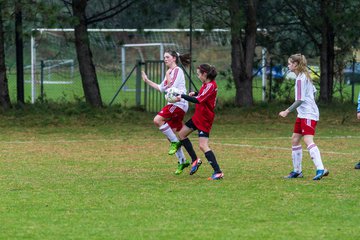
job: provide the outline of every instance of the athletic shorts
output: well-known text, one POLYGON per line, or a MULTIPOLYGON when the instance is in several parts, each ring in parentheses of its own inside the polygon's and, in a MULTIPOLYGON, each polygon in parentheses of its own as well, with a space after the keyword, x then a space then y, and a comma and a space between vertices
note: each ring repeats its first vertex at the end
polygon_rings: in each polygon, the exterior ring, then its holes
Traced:
POLYGON ((185 112, 180 108, 174 105, 170 104, 169 104, 165 106, 164 106, 160 112, 157 114, 159 115, 166 119, 166 121, 171 128, 173 129, 175 128, 179 132, 183 125, 183 121, 185 114, 185 112))
POLYGON ((295 123, 294 126, 294 131, 292 132, 297 133, 303 135, 315 135, 315 131, 317 123, 317 121, 309 119, 297 118, 295 123))
POLYGON ((194 130, 198 130, 198 137, 204 137, 209 138, 209 133, 207 132, 202 131, 197 128, 193 122, 191 118, 190 120, 189 120, 184 124, 189 128, 194 130))

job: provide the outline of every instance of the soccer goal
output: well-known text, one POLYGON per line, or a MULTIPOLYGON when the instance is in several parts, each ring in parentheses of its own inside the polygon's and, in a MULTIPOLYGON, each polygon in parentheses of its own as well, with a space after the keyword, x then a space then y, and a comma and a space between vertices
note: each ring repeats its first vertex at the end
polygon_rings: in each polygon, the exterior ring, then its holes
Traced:
POLYGON ((62 59, 58 60, 45 60, 41 61, 41 67, 43 74, 42 79, 43 77, 43 84, 72 84, 73 82, 72 80, 74 76, 74 60, 72 59, 62 59), (61 79, 62 75, 69 75, 65 77, 63 78, 65 79, 70 79, 70 81, 62 81, 61 79), (57 75, 59 75, 60 73, 60 79, 57 79, 57 75))
MULTIPOLYGON (((121 50, 121 55, 122 83, 124 83, 127 74, 126 71, 126 49, 129 48, 135 48, 139 53, 140 58, 141 62, 145 62, 145 60, 143 52, 143 48, 150 47, 158 47, 159 51, 159 61, 163 61, 163 57, 165 49, 165 47, 170 47, 168 46, 174 47, 178 45, 174 43, 140 43, 138 44, 126 44, 122 45, 121 50)), ((162 79, 163 79, 165 75, 164 71, 164 65, 162 65, 161 68, 161 75, 162 79)), ((126 90, 130 90, 128 89, 123 89, 126 90)))
MULTIPOLYGON (((138 60, 163 60, 163 55, 166 48, 176 48, 176 50, 183 49, 181 42, 170 42, 174 40, 178 41, 179 38, 170 34, 171 30, 164 32, 153 29, 145 29, 141 31, 134 29, 88 29, 91 51, 92 49, 93 59, 97 72, 100 89, 104 102, 108 102, 108 98, 113 94, 112 90, 124 82, 131 69, 138 60)), ((44 84, 48 98, 56 96, 61 97, 61 94, 68 96, 71 95, 83 96, 80 72, 73 69, 78 65, 75 46, 74 29, 42 29, 33 29, 33 33, 31 39, 31 103, 35 102, 40 92, 40 84, 44 84), (72 87, 65 87, 72 83, 72 87)), ((130 80, 122 90, 130 92, 135 91, 135 85, 130 80)), ((162 76, 164 76, 164 69, 162 68, 162 76)), ((127 102, 132 97, 126 97, 127 102)))

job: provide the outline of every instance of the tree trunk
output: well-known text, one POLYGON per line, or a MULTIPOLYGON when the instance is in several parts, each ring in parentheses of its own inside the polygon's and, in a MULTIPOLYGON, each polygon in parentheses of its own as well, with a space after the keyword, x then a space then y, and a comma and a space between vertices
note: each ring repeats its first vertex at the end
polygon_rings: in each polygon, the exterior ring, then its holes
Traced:
POLYGON ((253 77, 252 75, 254 55, 256 44, 256 37, 257 29, 256 16, 257 0, 250 0, 246 1, 246 7, 244 11, 246 15, 245 38, 243 40, 241 31, 243 30, 241 23, 240 1, 236 0, 229 0, 229 6, 231 26, 231 43, 232 47, 231 54, 231 64, 232 72, 236 88, 235 104, 238 106, 249 106, 253 105, 252 83, 253 77))
POLYGON ((21 0, 17 0, 15 4, 15 34, 16 56, 16 61, 17 83, 17 100, 18 104, 24 104, 24 73, 23 52, 23 38, 22 13, 21 0))
POLYGON ((10 108, 11 108, 11 104, 9 95, 8 86, 8 82, 6 74, 5 56, 4 45, 5 44, 3 27, 2 12, 2 7, 0 3, 0 102, 2 109, 6 110, 10 108))
POLYGON ((80 73, 86 101, 89 104, 94 107, 102 107, 102 102, 98 82, 94 64, 92 58, 89 39, 87 30, 86 15, 85 11, 87 2, 87 0, 73 0, 73 4, 72 6, 74 15, 78 21, 75 27, 75 43, 80 73))
POLYGON ((322 35, 322 41, 320 47, 320 67, 321 71, 320 82, 320 101, 325 103, 329 103, 332 101, 333 89, 334 68, 335 50, 334 51, 335 43, 335 37, 334 30, 329 18, 326 14, 326 10, 329 6, 329 2, 327 0, 323 0, 321 3, 322 14, 323 18, 322 35))

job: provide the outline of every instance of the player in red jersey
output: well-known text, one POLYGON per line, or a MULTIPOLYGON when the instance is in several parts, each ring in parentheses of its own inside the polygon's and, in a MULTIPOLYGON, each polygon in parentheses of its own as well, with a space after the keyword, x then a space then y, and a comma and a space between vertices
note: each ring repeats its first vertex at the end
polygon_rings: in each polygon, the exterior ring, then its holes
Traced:
POLYGON ((178 134, 181 142, 189 154, 192 159, 192 168, 190 172, 190 175, 194 174, 198 169, 202 162, 197 156, 194 150, 191 142, 188 137, 189 134, 198 129, 199 145, 200 149, 204 154, 214 171, 211 177, 207 178, 210 180, 215 180, 222 179, 224 175, 219 166, 212 150, 210 149, 208 144, 209 140, 209 134, 211 130, 215 115, 214 110, 216 102, 217 90, 217 85, 215 80, 217 73, 216 68, 208 64, 201 64, 197 69, 197 75, 203 84, 198 93, 192 92, 188 95, 182 94, 178 96, 178 100, 183 99, 196 104, 195 107, 195 112, 191 119, 187 121, 178 134))

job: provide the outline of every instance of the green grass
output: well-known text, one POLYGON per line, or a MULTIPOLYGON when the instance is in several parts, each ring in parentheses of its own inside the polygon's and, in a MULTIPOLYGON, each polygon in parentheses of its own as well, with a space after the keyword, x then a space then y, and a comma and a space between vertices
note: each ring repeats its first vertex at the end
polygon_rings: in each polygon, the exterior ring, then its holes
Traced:
MULTIPOLYGON (((360 172, 352 168, 359 159, 359 123, 355 118, 355 106, 348 105, 327 107, 320 106, 321 116, 315 140, 321 151, 324 164, 330 171, 330 175, 319 182, 312 181, 315 171, 307 152, 304 150, 303 172, 306 177, 289 181, 281 178, 291 170, 290 139, 295 113, 283 120, 276 115, 285 105, 262 105, 247 109, 224 109, 218 112, 211 135, 210 144, 226 176, 222 181, 210 182, 205 179, 211 175, 211 167, 205 162, 194 176, 188 176, 188 168, 180 177, 173 174, 176 168, 176 158, 166 154, 168 145, 161 133, 152 124, 153 114, 119 109, 92 110, 81 106, 59 108, 51 106, 45 109, 30 106, 23 110, 15 110, 0 116, 1 135, 0 142, 0 239, 290 239, 358 239, 360 184, 360 172)), ((199 156, 205 159, 198 149, 196 133, 190 137, 199 156)))

